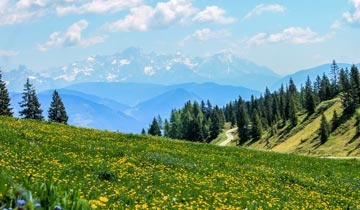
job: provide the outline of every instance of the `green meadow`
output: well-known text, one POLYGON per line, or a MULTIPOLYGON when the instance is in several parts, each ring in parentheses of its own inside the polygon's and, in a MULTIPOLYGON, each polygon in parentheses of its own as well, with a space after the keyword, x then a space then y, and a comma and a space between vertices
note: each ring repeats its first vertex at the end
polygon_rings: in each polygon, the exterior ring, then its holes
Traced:
POLYGON ((260 151, 235 147, 221 147, 211 144, 199 144, 157 137, 134 135, 87 129, 46 122, 0 117, 0 199, 2 208, 15 207, 14 200, 23 199, 29 202, 29 192, 33 201, 42 204, 36 209, 53 209, 57 205, 63 206, 63 209, 78 209, 82 208, 97 209, 360 209, 360 162, 355 159, 329 159, 260 151), (27 196, 22 193, 16 193, 16 188, 27 192, 27 196), (89 204, 75 205, 74 201, 89 204))

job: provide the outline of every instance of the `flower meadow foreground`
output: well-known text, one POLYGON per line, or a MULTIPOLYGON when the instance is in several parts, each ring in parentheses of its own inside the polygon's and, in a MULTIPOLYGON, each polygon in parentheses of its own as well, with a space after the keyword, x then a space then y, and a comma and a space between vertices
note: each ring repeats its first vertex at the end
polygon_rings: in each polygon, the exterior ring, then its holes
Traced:
POLYGON ((360 209, 360 163, 356 160, 344 160, 324 159, 249 150, 238 148, 225 148, 212 145, 197 144, 167 139, 86 129, 45 122, 39 122, 0 117, 0 208, 5 209, 13 208, 24 209, 117 209, 360 209))

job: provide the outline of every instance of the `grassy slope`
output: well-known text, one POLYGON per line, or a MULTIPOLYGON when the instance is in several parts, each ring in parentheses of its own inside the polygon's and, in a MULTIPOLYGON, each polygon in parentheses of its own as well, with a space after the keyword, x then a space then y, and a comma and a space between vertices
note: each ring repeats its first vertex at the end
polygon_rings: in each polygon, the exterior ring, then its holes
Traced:
POLYGON ((20 183, 22 179, 38 180, 51 179, 64 189, 73 188, 80 189, 86 199, 95 200, 102 196, 106 196, 109 200, 104 209, 145 208, 178 209, 194 208, 207 209, 211 208, 220 209, 272 209, 331 209, 360 208, 360 181, 359 177, 360 161, 324 159, 249 150, 236 147, 223 147, 185 142, 145 136, 129 135, 85 129, 51 123, 28 121, 0 117, 0 173, 7 174, 20 183))
POLYGON ((290 130, 286 127, 278 129, 275 135, 268 137, 264 136, 263 140, 255 143, 249 147, 253 148, 270 150, 285 153, 293 153, 310 155, 321 156, 336 156, 340 157, 349 156, 353 157, 360 156, 360 137, 355 135, 356 131, 354 125, 355 121, 355 117, 346 120, 342 125, 332 132, 328 140, 325 144, 321 145, 318 133, 321 119, 320 110, 325 110, 325 115, 330 125, 333 116, 333 112, 335 109, 340 117, 342 113, 341 100, 338 98, 332 100, 321 103, 317 108, 317 113, 309 117, 304 116, 300 116, 300 122, 297 127, 290 130))

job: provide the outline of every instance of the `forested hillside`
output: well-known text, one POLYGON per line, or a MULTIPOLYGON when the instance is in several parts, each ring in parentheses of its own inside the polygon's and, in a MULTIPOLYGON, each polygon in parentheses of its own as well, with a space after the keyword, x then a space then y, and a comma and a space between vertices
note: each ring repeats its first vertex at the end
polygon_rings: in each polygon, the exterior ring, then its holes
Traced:
MULTIPOLYGON (((259 97, 252 96, 250 100, 246 101, 240 97, 217 111, 218 107, 212 108, 210 102, 198 104, 189 102, 181 109, 173 111, 169 121, 165 119, 164 134, 167 137, 203 142, 208 142, 216 138, 220 131, 213 128, 224 125, 224 122, 230 122, 233 127, 238 127, 238 145, 249 146, 264 149, 272 149, 285 152, 316 153, 312 150, 329 143, 336 145, 332 139, 343 138, 343 142, 347 148, 347 152, 340 152, 344 156, 357 154, 355 150, 360 146, 356 144, 360 133, 360 114, 357 110, 360 105, 360 75, 357 66, 352 65, 350 69, 339 67, 334 60, 329 69, 329 73, 317 76, 315 81, 311 81, 309 76, 299 88, 290 77, 289 84, 282 84, 279 90, 271 92, 266 86, 264 94, 259 97), (295 136, 299 137, 295 139, 300 142, 296 146, 309 140, 313 147, 307 147, 279 149, 279 145, 295 136), (307 135, 299 133, 307 131, 307 135), (178 132, 182 135, 172 135, 178 132)), ((331 153, 320 152, 324 155, 331 155, 331 153)), ((153 123, 160 123, 153 120, 153 123)))

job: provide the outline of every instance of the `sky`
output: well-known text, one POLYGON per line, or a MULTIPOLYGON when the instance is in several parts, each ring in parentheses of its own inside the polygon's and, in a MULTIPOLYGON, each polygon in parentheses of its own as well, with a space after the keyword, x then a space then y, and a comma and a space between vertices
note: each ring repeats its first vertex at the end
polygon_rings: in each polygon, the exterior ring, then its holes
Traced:
POLYGON ((130 47, 137 47, 147 52, 167 53, 174 54, 179 52, 189 56, 207 56, 221 52, 230 52, 259 65, 268 67, 280 75, 286 75, 304 69, 331 62, 334 58, 338 63, 360 63, 360 0, 277 0, 270 1, 250 0, 164 0, 160 1, 150 0, 0 0, 0 67, 4 72, 24 65, 35 71, 42 71, 51 67, 62 66, 95 55, 111 55, 130 47))

